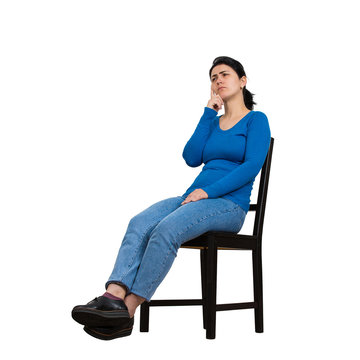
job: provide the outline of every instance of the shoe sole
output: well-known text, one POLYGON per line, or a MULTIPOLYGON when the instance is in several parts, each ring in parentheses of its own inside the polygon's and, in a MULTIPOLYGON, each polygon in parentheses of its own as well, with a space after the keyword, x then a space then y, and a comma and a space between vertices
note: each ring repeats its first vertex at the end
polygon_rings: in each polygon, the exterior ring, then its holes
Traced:
POLYGON ((129 328, 116 331, 116 329, 114 332, 107 334, 96 331, 95 330, 88 327, 89 326, 84 326, 84 331, 90 335, 98 339, 105 340, 112 340, 118 338, 127 336, 131 335, 133 327, 129 328))
POLYGON ((103 311, 94 309, 82 309, 80 308, 72 311, 72 318, 77 322, 83 325, 90 327, 116 327, 124 325, 124 321, 129 321, 130 317, 128 312, 124 310, 103 311))

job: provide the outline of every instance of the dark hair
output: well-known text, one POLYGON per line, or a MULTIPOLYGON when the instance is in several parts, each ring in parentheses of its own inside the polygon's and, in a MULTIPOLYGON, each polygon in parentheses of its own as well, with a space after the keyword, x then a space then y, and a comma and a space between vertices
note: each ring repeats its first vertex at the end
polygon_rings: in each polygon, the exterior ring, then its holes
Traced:
MULTIPOLYGON (((214 67, 220 64, 225 64, 231 67, 237 74, 239 78, 239 79, 244 76, 246 76, 243 66, 241 63, 234 59, 226 56, 221 56, 214 59, 212 66, 209 71, 209 75, 211 80, 211 72, 214 67)), ((243 91, 244 102, 246 107, 250 110, 253 110, 253 105, 256 105, 257 103, 253 101, 253 95, 250 91, 246 89, 246 86, 244 86, 243 91)))

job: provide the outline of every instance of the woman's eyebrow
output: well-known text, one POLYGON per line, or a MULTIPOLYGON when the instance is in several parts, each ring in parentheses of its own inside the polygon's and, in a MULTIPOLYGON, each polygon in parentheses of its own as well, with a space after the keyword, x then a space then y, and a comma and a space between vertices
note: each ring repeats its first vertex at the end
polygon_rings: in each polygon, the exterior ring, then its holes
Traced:
MULTIPOLYGON (((227 72, 225 69, 223 72, 222 70, 219 74, 226 72, 227 72)), ((212 77, 212 78, 216 76, 218 74, 214 74, 212 77)))

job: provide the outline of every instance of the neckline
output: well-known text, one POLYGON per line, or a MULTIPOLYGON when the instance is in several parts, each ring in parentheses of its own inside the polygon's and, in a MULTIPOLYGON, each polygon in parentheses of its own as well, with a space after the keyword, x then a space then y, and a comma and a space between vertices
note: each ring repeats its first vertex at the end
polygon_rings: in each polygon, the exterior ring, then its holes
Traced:
POLYGON ((217 124, 218 129, 222 132, 226 132, 229 131, 239 124, 240 122, 250 114, 254 111, 252 110, 250 111, 244 116, 239 120, 230 128, 225 130, 221 129, 220 124, 220 119, 223 115, 220 116, 216 119, 218 119, 217 124))

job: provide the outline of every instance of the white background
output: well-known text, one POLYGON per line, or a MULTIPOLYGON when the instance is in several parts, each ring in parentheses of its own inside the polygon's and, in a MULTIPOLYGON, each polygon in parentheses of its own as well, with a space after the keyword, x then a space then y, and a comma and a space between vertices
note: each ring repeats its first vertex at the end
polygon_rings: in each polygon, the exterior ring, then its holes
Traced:
MULTIPOLYGON (((358 214, 359 94, 358 14, 355 10, 356 1, 183 1, 176 3, 169 1, 11 1, 0 2, 0 113, 1 300, 1 352, 8 352, 6 358, 71 359, 127 358, 160 359, 192 357, 215 359, 225 357, 295 359, 332 357, 351 359, 360 358, 357 346, 360 298, 358 294, 359 254, 358 214), (182 158, 183 148, 195 129, 209 98, 210 90, 209 70, 215 57, 224 55, 235 58, 243 64, 248 77, 247 87, 255 96, 255 109, 266 113, 275 140, 263 237, 264 333, 255 334, 253 310, 218 312, 216 340, 206 340, 200 307, 151 308, 149 333, 139 333, 140 311, 136 313, 133 335, 108 342, 89 337, 71 317, 72 306, 85 303, 102 294, 130 218, 160 199, 183 194, 202 168, 189 168, 182 158)), ((223 252, 219 252, 218 303, 252 300, 251 254, 247 252, 223 252)), ((196 298, 200 296, 199 250, 180 249, 173 266, 153 298, 196 298)), ((252 232, 252 218, 249 214, 241 233, 252 232)))

